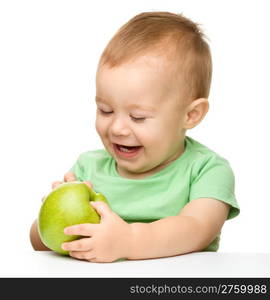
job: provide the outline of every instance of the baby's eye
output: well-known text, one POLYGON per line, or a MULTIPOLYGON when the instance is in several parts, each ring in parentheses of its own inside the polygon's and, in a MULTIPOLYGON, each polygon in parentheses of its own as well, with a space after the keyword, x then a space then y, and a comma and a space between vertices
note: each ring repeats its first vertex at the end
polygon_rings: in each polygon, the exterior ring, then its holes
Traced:
POLYGON ((131 119, 137 122, 141 122, 145 120, 147 118, 143 117, 135 117, 131 116, 131 119))
POLYGON ((111 114, 113 112, 111 111, 103 111, 103 110, 99 108, 99 111, 103 114, 111 114))

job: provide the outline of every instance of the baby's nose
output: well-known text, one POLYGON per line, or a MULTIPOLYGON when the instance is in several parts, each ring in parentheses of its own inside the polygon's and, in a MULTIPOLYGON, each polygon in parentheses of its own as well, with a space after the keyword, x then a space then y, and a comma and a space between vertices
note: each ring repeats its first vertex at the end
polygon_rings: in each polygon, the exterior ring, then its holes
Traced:
POLYGON ((112 122, 111 127, 110 129, 112 134, 116 136, 123 135, 125 135, 126 136, 130 134, 130 129, 127 123, 125 120, 118 118, 112 122))

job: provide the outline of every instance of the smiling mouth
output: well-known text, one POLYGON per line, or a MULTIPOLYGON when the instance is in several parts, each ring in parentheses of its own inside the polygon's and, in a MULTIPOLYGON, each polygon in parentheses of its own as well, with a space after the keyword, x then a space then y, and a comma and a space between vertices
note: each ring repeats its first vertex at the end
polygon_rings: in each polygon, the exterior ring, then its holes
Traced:
POLYGON ((114 143, 113 146, 115 154, 119 157, 125 159, 132 159, 136 157, 141 153, 141 148, 142 150, 143 146, 129 146, 117 144, 114 143))
POLYGON ((114 144, 119 151, 127 153, 131 153, 135 152, 143 146, 129 146, 117 144, 114 144))

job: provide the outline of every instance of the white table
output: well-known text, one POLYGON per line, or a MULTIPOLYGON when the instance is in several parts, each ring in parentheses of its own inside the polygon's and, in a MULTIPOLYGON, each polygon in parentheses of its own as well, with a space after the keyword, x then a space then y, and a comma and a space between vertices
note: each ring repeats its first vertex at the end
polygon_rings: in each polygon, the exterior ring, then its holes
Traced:
POLYGON ((0 277, 96 277, 100 278, 105 277, 185 277, 270 277, 270 253, 240 253, 202 252, 183 255, 174 257, 145 260, 129 261, 119 261, 112 263, 92 263, 85 261, 78 260, 68 257, 59 255, 50 251, 33 251, 29 250, 24 252, 18 252, 10 253, 8 259, 4 253, 0 253, 0 277))

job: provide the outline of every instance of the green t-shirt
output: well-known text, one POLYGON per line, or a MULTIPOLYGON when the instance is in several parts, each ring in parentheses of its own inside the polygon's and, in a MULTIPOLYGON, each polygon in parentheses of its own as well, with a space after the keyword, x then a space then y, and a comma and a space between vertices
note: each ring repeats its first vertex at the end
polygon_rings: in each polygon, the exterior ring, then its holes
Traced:
MULTIPOLYGON (((214 198, 229 204, 230 208, 228 220, 238 215, 240 210, 234 195, 234 188, 235 182, 233 172, 227 160, 226 160, 210 149, 191 138, 186 136, 185 141, 185 151, 180 157, 158 172, 142 179, 131 179, 125 178, 119 175, 116 168, 116 162, 112 156, 105 150, 100 150, 88 151, 81 154, 70 171, 74 172, 78 180, 82 181, 87 180, 91 181, 96 192, 101 192, 107 199, 112 210, 128 223, 137 222, 151 222, 165 217, 178 215, 182 208, 189 202, 195 199, 202 198, 214 198)), ((219 245, 220 233, 216 238, 205 250, 210 251, 217 251, 219 245)))

